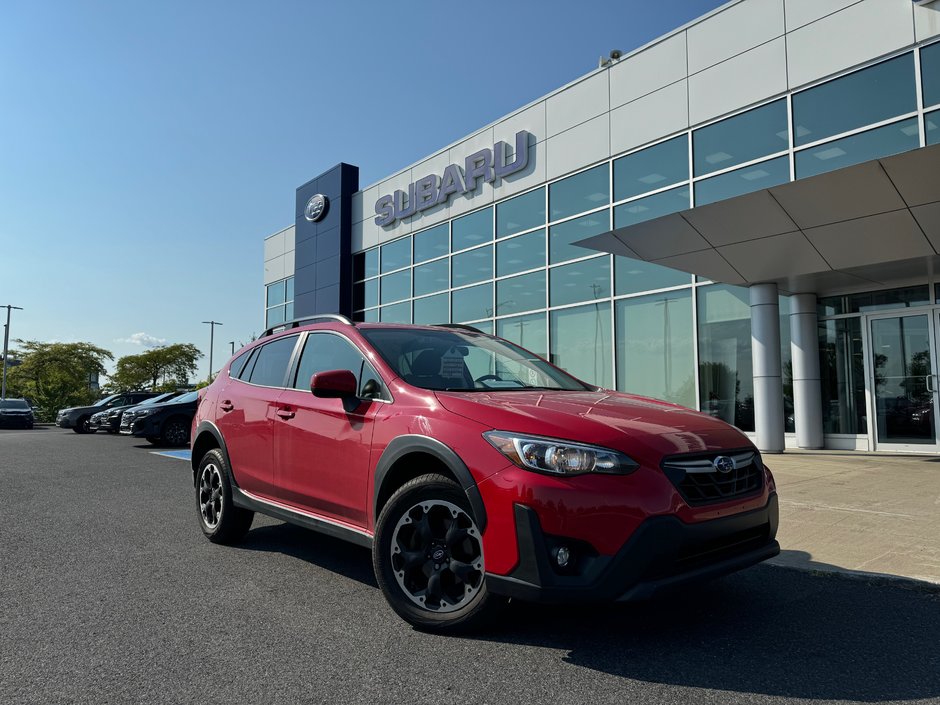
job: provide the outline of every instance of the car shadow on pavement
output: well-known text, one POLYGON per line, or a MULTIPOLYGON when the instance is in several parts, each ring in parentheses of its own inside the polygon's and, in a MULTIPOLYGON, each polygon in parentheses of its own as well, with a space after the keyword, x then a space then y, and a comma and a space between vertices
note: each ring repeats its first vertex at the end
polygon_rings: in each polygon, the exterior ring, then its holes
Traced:
MULTIPOLYGON (((241 542, 235 545, 237 549, 280 553, 299 559, 316 566, 376 588, 377 584, 373 573, 370 550, 360 546, 287 523, 254 526, 241 542)), ((377 592, 376 599, 383 599, 377 592)))
POLYGON ((793 698, 871 702, 935 698, 940 696, 940 594, 903 585, 873 584, 854 577, 823 574, 765 565, 708 584, 643 603, 568 607, 514 604, 499 622, 499 629, 474 638, 566 650, 565 662, 616 676, 652 683, 793 698))

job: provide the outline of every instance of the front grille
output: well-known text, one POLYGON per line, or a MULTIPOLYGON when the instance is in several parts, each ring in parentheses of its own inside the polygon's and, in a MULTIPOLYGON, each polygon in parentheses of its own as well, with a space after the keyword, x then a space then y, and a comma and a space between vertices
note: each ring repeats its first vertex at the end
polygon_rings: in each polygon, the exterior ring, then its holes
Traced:
POLYGON ((679 491, 687 503, 694 506, 722 502, 746 496, 758 492, 763 486, 763 470, 759 454, 755 451, 732 451, 730 452, 675 456, 665 459, 662 464, 663 470, 679 491), (728 468, 721 472, 716 466, 716 458, 729 458, 734 467, 728 467, 729 463, 725 461, 718 462, 728 468))

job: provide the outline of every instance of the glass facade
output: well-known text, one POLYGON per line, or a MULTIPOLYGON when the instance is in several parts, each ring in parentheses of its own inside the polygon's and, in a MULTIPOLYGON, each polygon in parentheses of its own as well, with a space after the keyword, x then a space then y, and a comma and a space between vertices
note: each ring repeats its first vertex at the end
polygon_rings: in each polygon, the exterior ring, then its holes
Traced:
POLYGON ((265 329, 294 319, 294 276, 269 284, 265 288, 265 329))
MULTIPOLYGON (((753 432, 754 413, 749 294, 745 288, 717 284, 659 265, 595 252, 574 243, 592 236, 833 169, 940 142, 940 43, 920 49, 922 102, 919 106, 914 53, 908 52, 703 126, 696 127, 446 222, 354 255, 356 319, 423 323, 460 322, 498 334, 548 359, 589 383, 655 397, 698 409, 753 432)), ((926 286, 821 299, 819 311, 825 433, 867 434, 865 387, 860 313, 930 301, 926 286)), ((788 298, 780 299, 781 355, 786 431, 794 429, 788 298)))

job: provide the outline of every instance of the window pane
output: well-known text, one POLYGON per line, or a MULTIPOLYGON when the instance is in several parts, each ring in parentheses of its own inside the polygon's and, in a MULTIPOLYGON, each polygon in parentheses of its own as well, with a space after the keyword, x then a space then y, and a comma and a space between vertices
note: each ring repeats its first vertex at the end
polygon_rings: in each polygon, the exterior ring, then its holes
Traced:
POLYGON ((286 280, 286 288, 285 301, 289 302, 294 300, 294 277, 291 277, 286 280))
POLYGON ((620 390, 664 400, 695 408, 694 345, 691 289, 621 300, 616 303, 616 343, 618 386, 620 390))
POLYGON ((686 134, 614 161, 614 185, 615 193, 614 200, 620 200, 664 187, 677 182, 688 180, 689 176, 688 153, 688 139, 686 134))
POLYGON ((550 300, 551 306, 556 306, 575 303, 581 301, 603 298, 610 296, 610 257, 606 255, 592 259, 553 268, 550 275, 550 300))
POLYGON ((869 313, 900 308, 923 306, 931 303, 928 285, 915 285, 915 286, 827 297, 818 299, 817 311, 819 316, 823 317, 849 313, 869 313))
POLYGON ((291 301, 285 305, 284 310, 285 308, 285 321, 290 321, 294 319, 294 303, 291 301))
POLYGON ((452 314, 451 321, 457 323, 467 322, 478 319, 488 318, 493 315, 493 283, 489 283, 452 292, 452 314))
POLYGON ((545 289, 545 271, 539 271, 528 274, 497 281, 496 306, 496 315, 503 315, 546 308, 545 289))
POLYGON ((267 286, 267 301, 266 306, 272 306, 283 304, 285 301, 285 281, 281 281, 267 286))
POLYGON ((383 306, 380 310, 380 317, 381 322, 396 323, 411 323, 411 302, 405 302, 389 306, 383 306))
POLYGON ((940 43, 936 43, 921 50, 921 66, 923 101, 924 107, 929 107, 940 103, 940 43))
POLYGON ((603 164, 550 185, 550 205, 552 221, 573 215, 605 205, 609 202, 609 168, 607 164, 603 164))
POLYGON ((745 431, 754 431, 753 385, 749 296, 745 288, 717 285, 702 287, 698 290, 698 310, 700 407, 702 411, 732 424, 745 431))
POLYGON ((803 178, 874 159, 909 150, 916 149, 919 145, 919 131, 917 117, 815 147, 796 153, 796 178, 803 178))
POLYGON ((605 388, 612 388, 610 302, 601 302, 580 307, 551 312, 551 329, 550 361, 557 366, 584 381, 605 388))
POLYGON ((796 94, 792 97, 795 143, 799 146, 912 111, 916 109, 916 94, 913 55, 909 53, 796 94))
POLYGON ((492 207, 458 218, 452 222, 452 251, 458 251, 493 239, 492 207))
POLYGON ((756 159, 763 156, 788 149, 789 145, 786 101, 783 99, 749 111, 693 132, 694 172, 698 176, 756 159))
POLYGON ((449 223, 442 224, 414 235, 414 260, 415 264, 447 254, 449 249, 449 223))
POLYGON ((376 306, 379 304, 379 279, 377 278, 368 281, 364 283, 364 307, 368 308, 376 306))
POLYGON ((529 193, 505 201, 497 205, 496 224, 496 236, 501 237, 545 224, 546 220, 545 207, 545 192, 543 187, 529 193))
POLYGON ((312 376, 316 373, 335 370, 347 370, 353 373, 358 380, 362 366, 363 358, 358 349, 345 339, 337 335, 321 333, 312 333, 306 340, 295 377, 293 387, 297 389, 309 389, 312 376))
POLYGON ((379 322, 379 309, 378 308, 363 312, 363 322, 379 322))
POLYGON ((468 284, 492 278, 493 274, 493 246, 487 246, 452 256, 452 281, 454 287, 468 284))
POLYGON ((688 185, 677 188, 614 207, 614 228, 624 227, 681 211, 690 209, 690 193, 688 185))
POLYGON ((539 267, 545 265, 545 249, 546 245, 545 230, 541 229, 527 234, 498 242, 496 246, 497 275, 502 276, 539 267))
POLYGON ((419 296, 447 289, 449 285, 449 268, 450 264, 447 258, 446 258, 423 265, 414 268, 414 295, 419 296))
POLYGON ((545 313, 538 313, 497 320, 497 335, 518 345, 542 357, 547 359, 547 321, 545 313))
POLYGON ((595 251, 572 244, 582 239, 609 231, 609 212, 605 210, 600 212, 580 217, 551 227, 549 240, 550 262, 555 263, 590 255, 595 251))
POLYGON ((285 313, 284 306, 277 306, 267 310, 266 315, 266 327, 268 328, 285 322, 285 313))
POLYGON ((381 271, 384 273, 405 267, 411 264, 411 237, 406 237, 381 246, 381 271))
POLYGON ((782 184, 790 180, 789 158, 784 156, 707 179, 696 183, 695 188, 695 204, 699 206, 782 184))
POLYGON ((818 325, 821 381, 823 404, 823 424, 825 433, 840 434, 867 434, 864 364, 860 318, 848 318, 830 321, 820 321, 818 325))
POLYGON ((435 324, 448 323, 450 320, 450 313, 449 302, 447 293, 414 300, 414 324, 435 324))
POLYGON ((935 111, 925 115, 926 135, 926 145, 932 145, 940 143, 940 111, 935 111))
POLYGON ((675 286, 692 284, 690 274, 651 263, 624 257, 615 256, 615 293, 619 295, 636 293, 675 286))
POLYGON ((381 277, 381 301, 383 304, 408 298, 411 296, 411 270, 404 270, 393 274, 381 277))
POLYGON ((265 386, 282 387, 288 370, 288 365, 298 336, 289 336, 262 346, 250 375, 249 381, 254 384, 265 386))
POLYGON ((379 274, 379 248, 374 248, 364 252, 357 253, 353 256, 354 280, 359 280, 379 274))

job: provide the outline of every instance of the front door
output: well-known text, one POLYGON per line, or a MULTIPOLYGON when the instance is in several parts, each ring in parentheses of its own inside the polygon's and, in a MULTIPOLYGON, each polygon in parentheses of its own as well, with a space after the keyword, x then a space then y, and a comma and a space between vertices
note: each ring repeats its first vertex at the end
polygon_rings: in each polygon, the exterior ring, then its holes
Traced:
POLYGON ((938 402, 937 385, 937 331, 940 324, 936 310, 915 314, 876 316, 869 317, 871 363, 870 388, 872 395, 875 443, 878 450, 913 451, 939 451, 937 433, 938 402))

